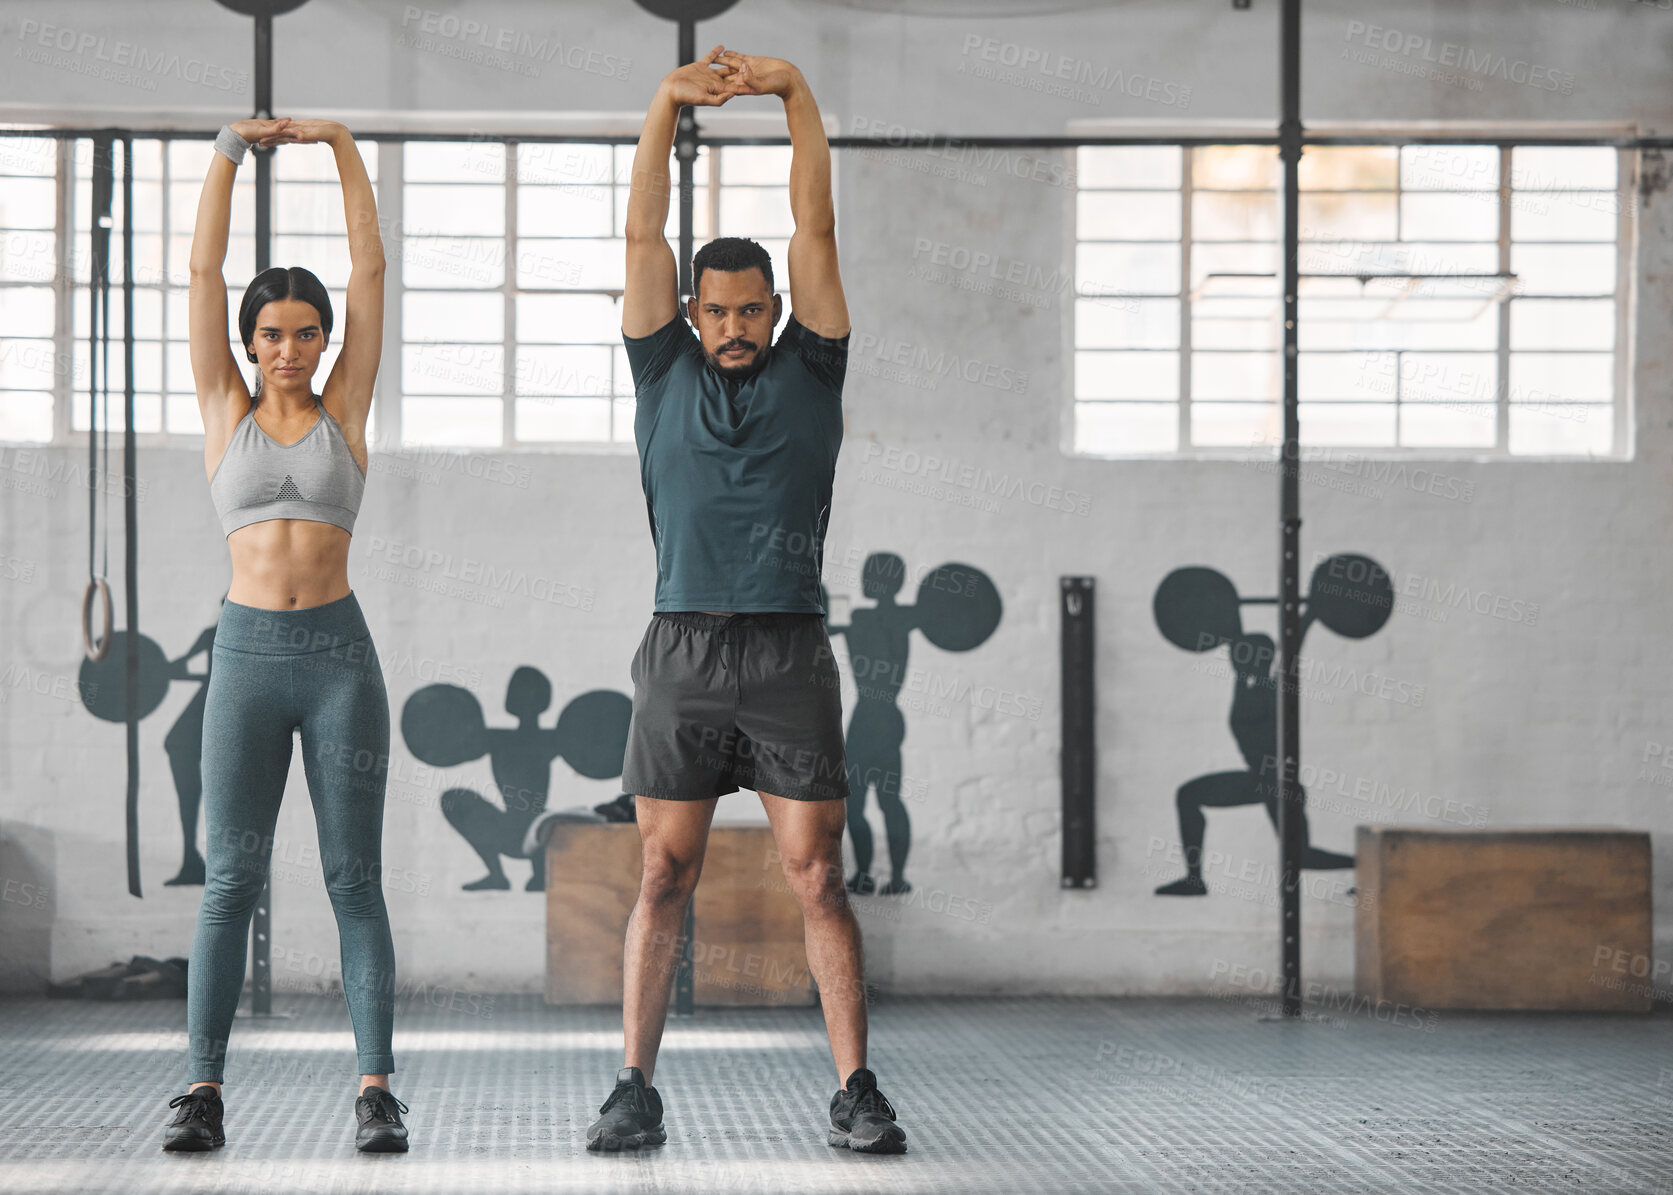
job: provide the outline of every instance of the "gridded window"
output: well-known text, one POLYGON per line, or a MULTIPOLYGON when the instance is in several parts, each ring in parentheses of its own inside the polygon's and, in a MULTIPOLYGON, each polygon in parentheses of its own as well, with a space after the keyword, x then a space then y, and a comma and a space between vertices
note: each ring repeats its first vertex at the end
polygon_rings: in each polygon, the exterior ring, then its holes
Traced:
MULTIPOLYGON (((1622 451, 1624 331, 1620 254, 1622 153, 1611 148, 1370 146, 1309 148, 1301 158, 1298 392, 1304 446, 1487 455, 1605 455, 1622 451)), ((1281 439, 1281 168, 1271 147, 1082 147, 1078 182, 1075 440, 1077 451, 1115 456, 1266 449, 1281 439)))
MULTIPOLYGON (((135 428, 140 433, 202 434, 189 350, 189 262, 198 204, 214 150, 207 140, 134 141, 134 260, 135 428)), ((323 386, 340 351, 349 264, 341 189, 331 148, 321 145, 284 146, 274 157, 273 265, 303 265, 321 278, 333 303, 335 326, 314 382, 316 392, 323 386)), ((68 142, 75 188, 71 223, 64 233, 71 248, 71 325, 67 351, 73 366, 69 395, 72 431, 89 427, 87 392, 91 380, 92 270, 93 141, 68 142)), ((254 162, 245 160, 233 188, 227 253, 223 268, 228 293, 228 345, 249 382, 255 381, 236 328, 238 305, 255 271, 254 162)), ((123 391, 123 241, 119 232, 110 239, 109 352, 101 353, 98 371, 114 397, 123 391)), ((115 148, 112 208, 118 230, 122 221, 122 145, 115 148)), ((358 147, 376 188, 377 145, 362 141, 358 147)), ((121 421, 113 402, 112 420, 121 421)))
POLYGON ((0 440, 49 441, 53 434, 54 395, 62 369, 55 347, 57 258, 57 145, 50 139, 0 137, 0 331, 0 440))
MULTIPOLYGON (((625 278, 625 224, 635 146, 570 143, 407 142, 403 147, 402 439, 409 444, 492 446, 519 444, 632 444, 634 389, 621 342, 620 304, 625 278)), ((783 290, 788 239, 793 230, 788 198, 789 147, 700 148, 694 166, 694 234, 699 243, 720 235, 749 235, 774 255, 776 284, 783 290)), ((678 243, 678 203, 671 203, 664 235, 678 243)))

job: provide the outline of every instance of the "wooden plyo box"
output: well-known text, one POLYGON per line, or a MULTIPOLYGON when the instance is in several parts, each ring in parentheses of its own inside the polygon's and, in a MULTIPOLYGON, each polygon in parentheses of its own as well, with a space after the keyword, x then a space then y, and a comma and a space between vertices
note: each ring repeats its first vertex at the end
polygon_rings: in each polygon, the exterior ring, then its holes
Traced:
MULTIPOLYGON (((711 829, 703 871, 694 897, 693 998, 698 1005, 765 1006, 806 1006, 817 1002, 807 964, 800 908, 785 879, 769 825, 716 825, 711 829)), ((642 877, 641 841, 637 825, 619 824, 555 825, 547 849, 547 977, 545 999, 547 1004, 621 1004, 623 992, 623 950, 626 929, 642 877)))
POLYGON ((1651 1008, 1652 940, 1651 853, 1648 833, 1611 829, 1519 829, 1490 831, 1359 826, 1356 844, 1355 986, 1360 997, 1437 1009, 1647 1011, 1651 1008))

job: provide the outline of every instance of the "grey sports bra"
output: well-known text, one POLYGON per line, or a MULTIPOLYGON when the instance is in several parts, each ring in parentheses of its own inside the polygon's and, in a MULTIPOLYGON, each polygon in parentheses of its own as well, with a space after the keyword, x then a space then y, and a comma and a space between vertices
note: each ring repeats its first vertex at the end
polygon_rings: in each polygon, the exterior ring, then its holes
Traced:
POLYGON ((248 524, 275 519, 295 519, 330 523, 352 533, 366 481, 336 421, 316 399, 320 417, 300 439, 287 445, 272 439, 254 420, 254 405, 238 424, 208 486, 226 536, 248 524))

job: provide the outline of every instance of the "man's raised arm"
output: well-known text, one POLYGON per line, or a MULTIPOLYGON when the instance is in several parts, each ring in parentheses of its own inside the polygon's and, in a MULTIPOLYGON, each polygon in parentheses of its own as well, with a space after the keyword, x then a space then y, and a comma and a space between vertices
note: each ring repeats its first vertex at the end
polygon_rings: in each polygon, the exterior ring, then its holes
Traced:
POLYGON ((747 56, 728 51, 721 54, 721 63, 739 94, 776 95, 782 98, 793 151, 788 193, 794 222, 788 260, 792 313, 799 323, 821 337, 841 338, 851 329, 839 271, 834 226, 830 150, 814 96, 798 68, 783 59, 747 56))
POLYGON ((663 79, 647 112, 634 157, 625 229, 626 271, 622 312, 623 335, 636 338, 650 335, 676 316, 678 266, 665 234, 671 192, 669 162, 680 107, 685 104, 719 106, 737 91, 713 65, 725 51, 717 45, 705 58, 673 71, 663 79))

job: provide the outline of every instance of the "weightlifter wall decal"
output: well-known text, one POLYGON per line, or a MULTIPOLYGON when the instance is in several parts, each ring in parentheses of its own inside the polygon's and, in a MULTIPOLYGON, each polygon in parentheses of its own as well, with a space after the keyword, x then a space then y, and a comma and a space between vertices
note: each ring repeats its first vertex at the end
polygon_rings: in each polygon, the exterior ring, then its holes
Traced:
POLYGON ((879 551, 868 556, 862 568, 862 593, 877 605, 855 608, 845 626, 827 622, 828 634, 846 636, 857 695, 843 747, 849 779, 848 827, 856 858, 856 871, 846 884, 852 893, 904 894, 912 889, 904 873, 911 842, 910 818, 900 793, 905 719, 897 700, 906 682, 911 630, 919 630, 930 643, 946 651, 967 652, 987 641, 1002 620, 1003 604, 991 577, 975 566, 953 562, 939 566, 922 579, 913 606, 896 603, 907 569, 900 556, 879 551), (865 816, 867 794, 874 788, 884 824, 892 876, 880 886, 871 875, 874 852, 873 835, 865 816))
MULTIPOLYGON (((1276 605, 1277 598, 1240 598, 1230 579, 1212 568, 1194 566, 1173 570, 1159 585, 1153 599, 1154 618, 1163 636, 1180 648, 1201 654, 1227 645, 1234 678, 1230 726, 1248 770, 1205 774, 1182 784, 1176 797, 1180 834, 1187 871, 1182 878, 1155 888, 1155 894, 1167 896, 1206 895, 1201 861, 1208 809, 1262 804, 1276 829, 1279 788, 1275 757, 1277 707, 1276 648, 1271 636, 1243 631, 1240 606, 1258 604, 1276 605)), ((1347 638, 1367 638, 1385 625, 1393 610, 1393 589, 1387 570, 1364 555, 1343 554, 1326 558, 1315 568, 1301 611, 1301 639, 1315 620, 1347 638)), ((1309 869, 1352 868, 1353 857, 1311 846, 1303 812, 1301 867, 1309 869)))
POLYGON ((488 874, 462 885, 464 891, 511 888, 501 863, 502 857, 527 858, 533 867, 525 891, 545 890, 545 852, 528 846, 528 828, 546 811, 553 759, 563 758, 577 773, 590 779, 608 779, 621 774, 632 707, 631 697, 613 690, 594 690, 577 696, 562 709, 553 728, 542 728, 538 721, 553 701, 550 681, 539 669, 523 665, 512 672, 504 705, 517 724, 508 728, 487 728, 480 703, 470 690, 450 684, 433 684, 414 692, 402 708, 401 731, 409 750, 420 760, 437 767, 450 767, 488 756, 503 807, 468 788, 450 788, 441 795, 441 811, 483 860, 488 874))
MULTIPOLYGON (((139 637, 139 685, 138 718, 145 719, 163 703, 173 679, 198 683, 198 687, 163 739, 177 798, 182 836, 182 865, 175 876, 165 881, 165 886, 202 886, 205 881, 205 863, 196 843, 203 789, 200 764, 206 694, 211 666, 215 624, 204 627, 191 647, 171 661, 159 643, 142 633, 139 637), (203 672, 192 672, 187 662, 202 654, 203 672)), ((113 631, 109 650, 97 661, 84 657, 79 670, 78 691, 83 706, 97 719, 120 724, 126 722, 125 645, 128 631, 113 631)))

